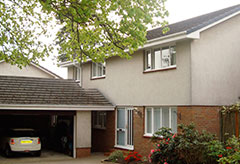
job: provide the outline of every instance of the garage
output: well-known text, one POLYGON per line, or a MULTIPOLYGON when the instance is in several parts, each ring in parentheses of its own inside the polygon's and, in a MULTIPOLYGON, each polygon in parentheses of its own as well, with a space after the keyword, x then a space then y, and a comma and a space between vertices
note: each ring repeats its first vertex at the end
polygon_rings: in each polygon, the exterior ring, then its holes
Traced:
MULTIPOLYGON (((4 131, 8 129, 20 129, 24 128, 29 129, 34 129, 38 137, 39 135, 41 142, 41 150, 46 152, 47 151, 53 151, 67 155, 73 157, 73 134, 74 136, 73 129, 73 121, 75 112, 64 111, 60 112, 50 111, 21 111, 11 110, 13 111, 5 110, 0 110, 0 131, 4 131)), ((3 138, 4 133, 0 133, 0 138, 3 138)), ((1 155, 5 155, 4 150, 1 155)))
POLYGON ((64 154, 73 157, 82 157, 90 155, 91 151, 91 111, 113 111, 114 107, 98 90, 92 89, 82 89, 79 84, 73 80, 54 79, 8 76, 0 76, 0 130, 4 131, 0 135, 5 134, 4 129, 34 129, 39 138, 40 138, 42 151, 49 150, 64 154))

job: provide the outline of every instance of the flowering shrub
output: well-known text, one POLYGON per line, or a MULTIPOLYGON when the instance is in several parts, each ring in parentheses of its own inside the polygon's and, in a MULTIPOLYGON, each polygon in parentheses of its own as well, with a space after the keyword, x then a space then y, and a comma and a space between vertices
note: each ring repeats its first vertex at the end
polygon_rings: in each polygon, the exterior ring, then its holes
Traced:
POLYGON ((183 125, 179 125, 179 128, 181 132, 177 134, 173 134, 171 133, 171 129, 167 128, 162 128, 157 132, 155 134, 153 138, 153 142, 155 142, 155 149, 151 150, 151 152, 149 156, 149 160, 153 163, 166 164, 182 164, 180 163, 189 164, 211 163, 212 164, 217 163, 218 158, 212 158, 212 157, 208 155, 207 151, 208 145, 209 142, 214 140, 215 138, 214 136, 208 133, 204 132, 200 133, 196 130, 194 125, 192 124, 191 124, 187 126, 183 125))
POLYGON ((167 128, 162 128, 157 132, 156 132, 152 139, 152 140, 155 144, 155 149, 152 149, 149 155, 149 162, 155 163, 166 164, 172 164, 170 163, 177 164, 181 162, 179 161, 181 161, 175 148, 176 148, 176 144, 177 142, 175 140, 176 134, 172 134, 171 131, 171 129, 167 128))
POLYGON ((235 164, 239 164, 240 162, 240 140, 238 139, 234 136, 233 136, 227 140, 225 146, 224 150, 223 148, 223 153, 221 154, 219 154, 219 163, 224 164, 230 164, 228 163, 235 164))
POLYGON ((138 154, 138 152, 131 152, 127 155, 128 156, 123 159, 125 160, 127 164, 134 161, 138 162, 136 161, 141 161, 142 155, 138 154))

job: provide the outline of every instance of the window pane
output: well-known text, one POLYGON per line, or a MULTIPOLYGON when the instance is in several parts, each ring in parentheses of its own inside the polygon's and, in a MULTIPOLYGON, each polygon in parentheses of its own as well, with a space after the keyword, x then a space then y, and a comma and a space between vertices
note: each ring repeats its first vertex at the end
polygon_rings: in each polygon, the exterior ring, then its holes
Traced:
POLYGON ((172 131, 173 133, 177 133, 177 108, 176 107, 172 107, 171 110, 171 121, 172 131))
POLYGON ((176 48, 177 47, 173 46, 170 48, 171 56, 171 65, 176 65, 176 48))
POLYGON ((102 64, 103 68, 103 75, 105 75, 106 63, 105 62, 102 64))
POLYGON ((97 76, 102 76, 103 71, 102 68, 103 68, 101 63, 98 63, 97 66, 97 72, 98 70, 97 76))
POLYGON ((168 67, 170 64, 170 51, 168 47, 167 48, 163 48, 162 51, 162 67, 165 68, 163 67, 168 67))
POLYGON ((147 127, 146 125, 147 129, 147 133, 152 133, 152 109, 147 109, 147 117, 146 115, 147 121, 146 120, 147 127))
POLYGON ((96 71, 96 63, 92 63, 92 75, 93 77, 97 76, 96 71))
POLYGON ((154 61, 154 67, 155 69, 160 68, 161 68, 161 53, 160 49, 156 49, 155 51, 154 49, 154 58, 155 56, 154 61))
POLYGON ((117 112, 117 128, 120 128, 125 129, 125 109, 118 109, 117 112))
POLYGON ((123 131, 117 131, 117 145, 125 145, 125 132, 123 131))
POLYGON ((151 59, 151 51, 149 50, 150 51, 146 51, 146 58, 145 65, 145 69, 151 69, 152 68, 151 59))
POLYGON ((154 111, 154 132, 156 132, 160 127, 160 109, 155 108, 154 111))
POLYGON ((163 118, 162 125, 164 127, 169 127, 169 108, 167 107, 163 107, 162 110, 162 120, 163 118))

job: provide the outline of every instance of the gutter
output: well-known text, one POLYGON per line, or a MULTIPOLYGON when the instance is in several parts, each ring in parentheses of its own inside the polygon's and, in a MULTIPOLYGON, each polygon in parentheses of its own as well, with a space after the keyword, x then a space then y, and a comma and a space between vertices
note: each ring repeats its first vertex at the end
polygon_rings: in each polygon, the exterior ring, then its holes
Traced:
POLYGON ((45 110, 62 111, 113 111, 115 110, 115 106, 109 105, 110 106, 92 105, 51 105, 33 104, 0 104, 0 110, 26 110, 24 111, 31 110, 45 110))

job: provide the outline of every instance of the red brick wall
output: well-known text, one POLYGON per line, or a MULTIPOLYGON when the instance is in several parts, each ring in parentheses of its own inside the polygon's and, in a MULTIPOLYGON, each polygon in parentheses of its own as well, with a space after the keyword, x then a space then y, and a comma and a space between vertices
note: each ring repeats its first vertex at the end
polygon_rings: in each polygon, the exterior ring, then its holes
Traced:
POLYGON ((138 112, 134 112, 134 129, 133 127, 134 131, 134 151, 136 151, 143 155, 147 156, 152 148, 154 147, 152 143, 149 138, 143 136, 144 134, 144 125, 145 121, 144 116, 144 107, 136 107, 138 110, 138 112))
POLYGON ((91 148, 77 148, 76 151, 76 157, 78 158, 87 157, 91 155, 91 148))
MULTIPOLYGON (((192 122, 194 122, 198 130, 206 130, 212 133, 219 135, 220 130, 219 123, 219 113, 220 107, 209 107, 201 106, 197 107, 193 106, 187 106, 183 107, 178 107, 177 112, 178 110, 178 124, 182 123, 185 124, 189 124, 192 122)), ((93 139, 92 146, 92 151, 100 151, 105 152, 110 150, 113 148, 115 141, 115 112, 107 112, 107 130, 101 130, 93 129, 93 133, 92 138, 93 139)), ((151 143, 150 138, 144 137, 144 125, 145 121, 144 116, 145 112, 144 111, 144 107, 135 107, 139 110, 135 111, 134 110, 133 127, 134 152, 135 151, 139 152, 142 155, 147 156, 152 148, 155 146, 151 143)))
POLYGON ((202 106, 186 106, 184 107, 178 107, 177 111, 178 113, 178 124, 180 124, 182 123, 186 125, 192 123, 192 122, 196 125, 196 129, 201 131, 204 130, 217 135, 218 136, 220 136, 220 116, 219 112, 221 107, 202 106))
MULTIPOLYGON (((220 107, 203 107, 205 106, 199 107, 191 107, 185 106, 187 107, 178 107, 177 112, 178 110, 178 124, 182 123, 185 124, 189 124, 192 122, 195 124, 197 129, 200 130, 206 130, 219 136, 220 133, 219 114, 220 107)), ((144 107, 137 107, 141 115, 134 112, 134 149, 142 155, 147 156, 152 148, 154 147, 152 143, 150 142, 150 138, 143 137, 144 133, 144 125, 145 121, 144 116, 145 112, 144 111, 144 107)))
POLYGON ((115 111, 107 112, 107 118, 106 129, 97 129, 93 128, 92 131, 92 152, 107 152, 114 148, 115 141, 115 111))

